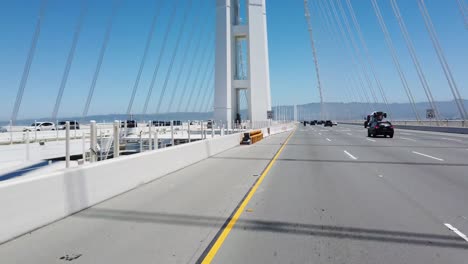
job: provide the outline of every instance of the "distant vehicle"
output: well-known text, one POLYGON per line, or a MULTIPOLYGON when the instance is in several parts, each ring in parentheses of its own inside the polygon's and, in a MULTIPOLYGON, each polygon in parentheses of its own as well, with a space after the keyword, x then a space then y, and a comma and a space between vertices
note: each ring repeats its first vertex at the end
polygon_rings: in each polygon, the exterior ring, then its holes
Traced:
POLYGON ((339 124, 335 121, 334 121, 331 123, 335 126, 337 126, 339 124))
MULTIPOLYGON (((73 130, 78 129, 76 130, 80 129, 80 126, 78 122, 76 121, 69 121, 70 123, 70 129, 73 130)), ((66 121, 60 121, 57 126, 57 130, 65 130, 66 128, 66 121)))
POLYGON ((320 120, 316 123, 319 125, 325 124, 324 123, 324 121, 320 120))
POLYGON ((314 121, 310 121, 310 125, 316 125, 316 122, 314 121))
POLYGON ((369 115, 368 114, 364 123, 364 128, 367 128, 369 125, 370 124, 375 121, 383 121, 384 118, 387 118, 387 114, 383 112, 379 111, 375 111, 369 115))
POLYGON ((30 131, 52 131, 56 130, 55 124, 52 122, 36 122, 27 127, 26 126, 23 130, 23 132, 30 131))
POLYGON ((121 121, 121 128, 125 128, 125 121, 126 123, 126 127, 129 128, 136 128, 137 126, 137 121, 135 120, 128 120, 124 121, 121 121))
POLYGON ((207 129, 212 129, 214 124, 213 120, 208 120, 207 123, 207 129))
MULTIPOLYGON (((171 121, 157 121, 153 121, 153 125, 156 126, 171 126, 171 121)), ((180 126, 182 125, 182 121, 176 120, 177 121, 172 121, 173 122, 173 126, 180 126)))
POLYGON ((314 125, 318 125, 317 124, 318 121, 317 120, 314 120, 312 121, 314 125))
MULTIPOLYGON (((158 121, 151 121, 153 127, 154 126, 158 126, 158 121)), ((149 124, 147 124, 147 127, 149 127, 149 124)))
POLYGON ((158 126, 156 127, 163 126, 170 126, 170 121, 152 121, 153 125, 154 126, 158 126))
POLYGON ((328 127, 333 127, 333 124, 331 120, 326 120, 324 124, 324 127, 330 126, 328 127))
POLYGON ((377 121, 375 120, 370 123, 369 122, 368 131, 368 137, 375 137, 379 135, 383 135, 384 137, 388 136, 393 139, 394 132, 394 128, 392 124, 390 122, 386 121, 377 121))
POLYGON ((3 127, 0 127, 0 133, 6 133, 7 131, 7 129, 3 127))

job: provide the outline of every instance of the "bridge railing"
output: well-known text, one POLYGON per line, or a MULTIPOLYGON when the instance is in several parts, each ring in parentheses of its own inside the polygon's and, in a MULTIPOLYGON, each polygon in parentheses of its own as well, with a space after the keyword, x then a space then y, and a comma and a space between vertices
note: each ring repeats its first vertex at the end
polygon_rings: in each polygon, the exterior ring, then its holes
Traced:
POLYGON ((67 160, 67 152, 71 160, 67 166, 76 167, 91 162, 98 162, 124 155, 128 155, 150 151, 161 148, 165 148, 197 141, 239 133, 253 129, 263 129, 267 131, 266 127, 273 127, 272 132, 280 132, 288 128, 282 125, 290 124, 290 121, 275 121, 255 122, 245 121, 239 124, 232 124, 228 126, 219 121, 207 120, 196 121, 173 122, 171 126, 153 126, 151 121, 138 122, 136 127, 128 127, 120 121, 112 123, 95 123, 93 135, 90 124, 80 124, 80 129, 71 129, 67 139, 65 130, 43 131, 24 131, 25 126, 17 126, 4 133, 0 133, 0 149, 10 154, 0 156, 0 176, 25 166, 45 161, 55 162, 57 168, 62 168, 58 163, 67 160), (118 129, 117 136, 114 126, 118 129), (68 151, 65 150, 68 144, 68 151))

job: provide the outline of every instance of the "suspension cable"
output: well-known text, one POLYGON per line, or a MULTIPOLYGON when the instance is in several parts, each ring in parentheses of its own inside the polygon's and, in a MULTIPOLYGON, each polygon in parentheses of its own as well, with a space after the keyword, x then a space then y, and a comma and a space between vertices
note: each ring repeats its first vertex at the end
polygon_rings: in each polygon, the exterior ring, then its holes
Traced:
POLYGON ((174 20, 176 16, 178 8, 177 8, 180 2, 180 0, 175 0, 175 3, 173 7, 172 11, 170 15, 169 21, 167 25, 163 39, 162 47, 161 47, 156 66, 154 70, 152 78, 144 105, 142 113, 144 116, 147 112, 149 102, 151 98, 153 89, 158 75, 163 56, 164 56, 166 47, 167 47, 168 38, 172 28, 174 20))
MULTIPOLYGON (((201 21, 201 16, 199 16, 195 15, 196 19, 192 26, 191 31, 190 29, 190 34, 187 40, 187 44, 185 48, 184 53, 181 60, 181 63, 176 79, 168 105, 167 110, 167 112, 170 112, 178 89, 179 83, 181 79, 182 74, 185 68, 190 50, 193 43, 193 39, 201 21)), ((201 0, 200 1, 197 6, 199 6, 202 10, 201 4, 205 2, 201 0)))
POLYGON ((418 5, 426 26, 426 28, 429 34, 435 50, 437 54, 438 58, 448 82, 451 91, 460 114, 462 120, 466 120, 467 114, 464 104, 458 90, 457 85, 454 78, 442 48, 433 24, 425 4, 424 0, 418 0, 418 5))
POLYGON ((345 43, 350 43, 355 53, 360 66, 361 66, 363 75, 375 104, 379 103, 374 90, 373 85, 368 74, 368 69, 363 61, 363 57, 354 37, 347 17, 345 12, 341 5, 339 5, 339 10, 341 13, 342 21, 340 20, 340 16, 337 11, 336 7, 333 0, 329 2, 332 11, 339 26, 341 31, 344 31, 342 25, 344 25, 348 34, 349 38, 344 35, 345 43))
POLYGON ((81 9, 77 25, 75 29, 74 36, 73 35, 72 45, 69 52, 65 68, 60 85, 59 90, 54 108, 52 114, 52 120, 56 120, 65 88, 67 83, 69 74, 74 57, 75 52, 76 48, 79 38, 86 14, 88 9, 88 4, 87 0, 81 0, 81 9))
POLYGON ((189 16, 190 12, 192 9, 192 0, 188 0, 188 6, 186 11, 183 17, 182 25, 181 25, 176 41, 176 45, 173 51, 169 66, 167 72, 163 86, 161 92, 158 103, 156 109, 156 114, 158 114, 165 95, 165 93, 172 71, 175 60, 180 46, 182 35, 183 35, 188 16, 189 16))
POLYGON ((101 48, 98 60, 92 81, 85 106, 82 116, 84 118, 87 116, 94 92, 98 77, 99 77, 100 71, 105 53, 107 48, 110 37, 111 31, 113 26, 113 22, 117 12, 118 7, 120 3, 120 0, 114 0, 113 3, 113 7, 111 15, 108 22, 107 28, 106 28, 104 40, 102 45, 101 48))
POLYGON ((214 82, 212 78, 208 85, 207 84, 207 89, 205 89, 206 93, 206 98, 205 95, 201 104, 200 105, 200 109, 199 107, 198 112, 202 112, 203 111, 208 112, 208 110, 202 110, 208 108, 209 108, 211 104, 210 103, 211 96, 214 91, 214 82))
POLYGON ((320 99, 320 116, 322 120, 323 118, 323 109, 324 111, 323 104, 323 98, 322 87, 320 79, 320 74, 318 61, 317 54, 314 41, 313 34, 311 19, 311 17, 309 9, 308 0, 304 0, 304 2, 305 16, 308 28, 309 35, 312 49, 315 67, 316 76, 320 99))
MULTIPOLYGON (((375 67, 372 59, 371 58, 370 53, 364 38, 362 32, 359 22, 358 22, 352 5, 350 1, 346 0, 346 2, 351 18, 351 19, 358 34, 361 44, 363 47, 365 55, 366 58, 370 67, 371 72, 376 83, 384 103, 385 103, 387 110, 388 114, 391 115, 390 110, 388 105, 388 101, 386 95, 379 78, 378 77, 375 71, 375 67)), ((341 3, 339 0, 337 0, 339 6, 342 8, 341 3)))
POLYGON ((211 96, 211 94, 210 92, 213 87, 214 83, 215 82, 211 82, 211 86, 209 83, 206 90, 205 88, 204 96, 203 94, 202 100, 200 104, 200 106, 198 110, 199 112, 203 111, 204 107, 206 107, 206 104, 209 104, 209 100, 211 96))
POLYGON ((457 4, 458 6, 463 19, 464 20, 465 28, 466 29, 468 30, 468 5, 463 1, 465 0, 457 0, 457 4))
MULTIPOLYGON (((195 68, 196 68, 195 78, 194 79, 192 88, 195 87, 199 80, 202 68, 201 65, 203 65, 203 59, 206 59, 206 57, 209 57, 210 45, 205 45, 205 47, 201 54, 199 67, 194 67, 195 61, 196 58, 194 57, 192 62, 192 66, 190 68, 191 70, 195 68)), ((183 95, 185 95, 187 91, 188 87, 189 80, 191 76, 192 71, 190 71, 189 75, 188 75, 183 89, 184 91, 183 95)), ((177 112, 180 112, 185 97, 181 96, 181 97, 178 104, 177 112)), ((191 101, 191 97, 193 96, 194 89, 190 90, 190 94, 188 97, 189 102, 191 101)), ((213 32, 208 39, 210 41, 208 41, 210 44, 214 37, 214 36, 213 32)), ((187 102, 186 109, 189 104, 187 102)))
MULTIPOLYGON (((214 52, 210 52, 208 59, 206 62, 206 66, 203 75, 202 73, 202 78, 198 87, 199 89, 198 88, 197 98, 199 97, 201 90, 205 81, 209 74, 210 69, 210 65, 212 60, 214 56, 214 52)), ((188 101, 186 105, 185 112, 188 112, 190 106, 192 101, 193 96, 195 92, 197 86, 195 85, 194 85, 191 90, 190 94, 188 98, 188 101)), ((212 67, 212 72, 214 71, 214 67, 212 67)))
POLYGON ((439 124, 440 117, 440 113, 433 97, 430 87, 423 71, 413 43, 410 36, 396 0, 390 0, 394 14, 398 22, 407 47, 413 62, 415 68, 418 74, 419 79, 424 90, 429 103, 432 109, 434 109, 435 117, 437 124, 439 124))
POLYGON ((213 85, 213 89, 212 94, 211 92, 208 102, 210 103, 207 103, 207 107, 205 111, 205 112, 214 111, 214 100, 213 102, 214 94, 214 83, 213 85))
MULTIPOLYGON (((204 87, 203 92, 202 94, 200 103, 198 108, 199 112, 200 112, 203 107, 206 100, 206 97, 208 97, 208 91, 209 91, 211 86, 210 84, 214 83, 214 64, 213 66, 213 70, 211 74, 210 73, 211 78, 209 78, 205 84, 205 89, 204 87)), ((197 104, 198 106, 198 100, 197 100, 195 105, 194 106, 194 112, 196 109, 197 104)))
POLYGON ((193 111, 195 111, 198 105, 200 98, 201 95, 207 93, 203 91, 205 91, 208 89, 210 80, 213 80, 214 76, 215 64, 214 66, 214 62, 210 68, 210 65, 208 63, 207 68, 207 74, 209 70, 211 67, 211 72, 205 76, 204 81, 200 83, 199 90, 193 105, 193 111))
POLYGON ((149 32, 147 37, 145 46, 142 59, 141 59, 138 72, 135 81, 129 103, 127 109, 127 116, 131 115, 132 110, 135 97, 137 92, 141 77, 148 56, 149 48, 150 50, 152 40, 155 32, 158 19, 160 15, 161 9, 162 11, 163 2, 161 2, 160 6, 155 7, 156 11, 153 16, 149 32))
POLYGON ((47 0, 42 0, 38 17, 37 18, 36 25, 27 58, 18 90, 16 99, 13 110, 11 119, 13 124, 15 124, 17 119, 18 114, 24 93, 25 88, 29 77, 30 70, 35 53, 37 45, 38 40, 40 35, 42 22, 45 12, 47 4, 47 0))
POLYGON ((372 106, 366 88, 365 90, 365 85, 360 72, 359 69, 363 71, 365 70, 362 64, 358 64, 358 63, 352 48, 345 32, 335 9, 333 9, 334 12, 331 12, 331 9, 328 5, 326 1, 323 6, 326 14, 330 17, 330 24, 336 24, 339 30, 342 41, 339 43, 346 43, 345 47, 347 48, 348 52, 348 56, 349 56, 353 66, 352 68, 356 70, 356 74, 358 81, 356 82, 360 85, 357 86, 360 87, 368 105, 369 112, 373 111, 372 106), (334 14, 333 17, 332 13, 334 14))
POLYGON ((251 116, 250 115, 250 111, 249 111, 250 109, 249 104, 250 106, 249 98, 247 92, 247 91, 245 88, 244 90, 240 90, 243 91, 245 101, 245 105, 247 106, 246 110, 247 110, 246 114, 246 118, 244 119, 249 120, 250 120, 251 116))
POLYGON ((407 81, 406 76, 403 70, 402 70, 400 62, 392 40, 388 31, 388 29, 385 23, 379 7, 376 0, 371 0, 375 14, 379 22, 381 29, 384 34, 384 36, 387 46, 390 51, 394 64, 398 72, 401 81, 410 103, 413 109, 417 121, 420 121, 420 117, 418 112, 416 108, 414 97, 410 88, 407 81))
MULTIPOLYGON (((205 32, 208 28, 206 23, 205 27, 200 29, 199 37, 193 53, 187 75, 186 75, 184 83, 182 87, 181 95, 178 101, 177 105, 176 112, 180 112, 181 110, 182 104, 185 98, 186 93, 188 89, 190 79, 191 79, 195 69, 195 64, 197 61, 198 55, 200 55, 200 60, 204 56, 206 51, 208 50, 208 46, 206 44, 204 50, 201 50, 201 45, 203 38, 203 36, 207 33, 205 32)), ((171 106, 173 102, 173 98, 170 103, 171 106)), ((200 70, 199 66, 197 69, 200 70)))
MULTIPOLYGON (((372 73, 372 72, 373 71, 368 69, 368 65, 364 63, 364 56, 361 51, 353 34, 353 32, 347 16, 339 0, 337 0, 337 4, 338 8, 336 8, 333 0, 331 0, 330 3, 334 12, 339 9, 342 19, 347 31, 350 40, 353 47, 354 48, 362 68, 363 68, 363 72, 365 79, 366 82, 371 95, 376 105, 380 102, 379 101, 375 92, 374 86, 368 74, 369 71, 372 73)), ((339 17, 339 13, 337 16, 339 17)), ((339 20, 339 18, 336 19, 339 20)))
MULTIPOLYGON (((321 15, 323 20, 325 21, 324 25, 325 23, 326 34, 331 37, 332 40, 337 49, 342 49, 344 48, 340 43, 342 44, 338 39, 333 36, 338 36, 337 32, 336 32, 335 28, 332 27, 332 23, 329 16, 328 15, 325 11, 323 7, 320 3, 320 1, 315 1, 316 5, 317 5, 317 9, 321 15)), ((357 95, 357 99, 364 103, 364 100, 360 90, 353 86, 353 84, 349 82, 348 81, 346 87, 345 85, 345 89, 348 93, 348 87, 351 91, 352 89, 351 96, 356 98, 357 95)), ((346 79, 350 78, 346 72, 344 74, 344 78, 346 79)), ((351 74, 349 75, 353 76, 352 72, 354 68, 351 68, 351 74)), ((345 52, 344 53, 348 55, 350 55, 345 52)))

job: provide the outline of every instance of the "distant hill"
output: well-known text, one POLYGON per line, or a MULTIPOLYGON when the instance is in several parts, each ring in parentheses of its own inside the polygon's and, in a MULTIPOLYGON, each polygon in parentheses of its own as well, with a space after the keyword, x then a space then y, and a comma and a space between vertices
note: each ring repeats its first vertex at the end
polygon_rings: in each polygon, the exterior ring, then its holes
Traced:
MULTIPOLYGON (((325 119, 340 120, 356 120, 363 119, 366 115, 372 111, 388 111, 383 103, 370 107, 367 104, 354 102, 348 103, 331 102, 324 104, 325 119)), ((132 115, 135 120, 207 120, 213 118, 213 112, 204 112, 202 113, 169 113, 145 115, 132 115)), ((391 103, 389 107, 393 119, 400 120, 415 120, 412 108, 409 103, 391 103)), ((461 119, 454 101, 442 101, 436 103, 443 119, 461 119)), ((124 120, 130 117, 124 114, 109 114, 107 115, 95 115, 87 117, 83 121, 81 117, 72 117, 60 118, 60 120, 75 120, 87 122, 94 119, 98 122, 110 122, 114 120, 124 120)), ((319 119, 320 103, 308 103, 310 104, 297 105, 298 109, 298 116, 307 119, 319 119)), ((277 116, 281 113, 289 119, 293 119, 293 106, 283 106, 279 109, 272 108, 277 116)), ((426 109, 430 108, 427 102, 416 103, 416 108, 422 119, 426 118, 426 109)), ((33 123, 33 119, 17 120, 17 125, 27 125, 33 123)), ((37 121, 51 121, 47 118, 38 118, 37 121)), ((7 125, 9 121, 2 121, 0 125, 7 125)), ((468 100, 464 100, 464 104, 468 109, 468 100)))
MULTIPOLYGON (((210 112, 205 112, 201 113, 167 113, 159 114, 137 115, 132 115, 132 118, 136 120, 183 120, 181 121, 190 120, 205 120, 212 119, 214 113, 210 112)), ((130 118, 125 114, 108 114, 106 115, 92 115, 85 118, 77 117, 67 117, 59 118, 59 120, 75 120, 86 123, 94 119, 97 122, 112 122, 115 120, 124 120, 130 118)), ((34 122, 35 120, 39 122, 42 121, 56 121, 49 118, 39 118, 37 119, 30 119, 18 120, 15 125, 28 125, 34 122)), ((4 126, 9 124, 9 121, 2 121, 0 124, 4 126)))
MULTIPOLYGON (((366 115, 372 111, 387 111, 385 104, 378 104, 370 108, 367 104, 359 103, 324 103, 324 111, 325 115, 328 119, 341 120, 350 120, 363 119, 365 115, 366 115)), ((393 119, 400 120, 414 120, 415 116, 412 108, 409 103, 391 103, 388 107, 393 119)), ((442 118, 451 120, 454 119, 461 119, 454 101, 447 101, 443 102, 435 102, 442 118)), ((320 111, 320 103, 311 103, 298 106, 299 111, 315 113, 314 119, 317 119, 320 111)), ((415 104, 417 111, 422 119, 426 119, 426 109, 430 108, 429 103, 425 102, 415 104)), ((464 100, 464 104, 468 109, 468 100, 464 100)))

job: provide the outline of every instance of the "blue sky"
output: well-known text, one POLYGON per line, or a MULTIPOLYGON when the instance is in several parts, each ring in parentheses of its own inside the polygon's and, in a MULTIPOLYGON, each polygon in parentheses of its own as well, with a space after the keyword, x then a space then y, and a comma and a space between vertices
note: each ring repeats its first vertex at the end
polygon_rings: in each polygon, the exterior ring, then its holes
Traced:
MULTIPOLYGON (((125 113, 134 83, 152 18, 158 6, 162 5, 162 10, 135 101, 135 114, 141 111, 156 63, 171 9, 176 0, 121 0, 89 113, 94 114, 125 113)), ((304 16, 303 0, 267 0, 271 84, 273 104, 299 104, 319 101, 309 37, 304 16)), ((36 52, 18 118, 46 117, 51 115, 80 9, 80 1, 49 0, 36 52)), ((0 120, 6 120, 10 118, 40 7, 40 0, 3 1, 0 11, 0 87, 2 102, 0 106, 0 120)), ((80 38, 59 115, 64 116, 79 116, 83 110, 112 6, 112 0, 89 1, 89 9, 80 38)), ((455 0, 425 0, 463 98, 468 96, 468 77, 466 73, 468 58, 468 32, 465 28, 455 0)), ((312 4, 313 25, 326 101, 351 101, 356 99, 349 88, 347 77, 355 73, 346 53, 334 40, 340 36, 331 36, 325 22, 312 4)), ((369 0, 352 1, 378 75, 391 102, 408 102, 405 95, 369 0)), ((449 89, 424 25, 415 0, 399 0, 400 7, 422 63, 436 100, 452 100, 449 89)), ((181 49, 177 54, 174 71, 168 85, 166 98, 173 92, 176 74, 181 66, 182 51, 188 48, 187 43, 189 33, 197 18, 209 24, 203 37, 203 46, 208 54, 213 51, 214 42, 209 40, 214 30, 214 0, 193 0, 193 10, 183 36, 181 49)), ((398 53, 401 62, 417 101, 424 101, 424 95, 392 11, 389 1, 378 1, 398 53)), ((163 58, 148 112, 154 112, 170 59, 187 0, 180 0, 181 4, 169 36, 168 48, 163 58)), ((204 57, 196 59, 195 69, 209 69, 213 62, 204 57)), ((187 66, 182 73, 183 79, 188 73, 187 66)), ((182 97, 180 85, 176 98, 182 97)), ((204 84, 213 82, 209 75, 204 84)), ((189 54, 193 53, 194 43, 191 44, 189 54)), ((195 79, 193 75, 188 84, 192 84, 195 79)), ((201 78, 195 87, 200 87, 201 78)))

